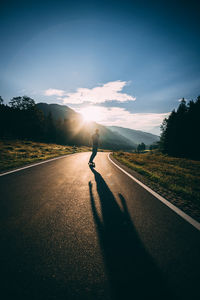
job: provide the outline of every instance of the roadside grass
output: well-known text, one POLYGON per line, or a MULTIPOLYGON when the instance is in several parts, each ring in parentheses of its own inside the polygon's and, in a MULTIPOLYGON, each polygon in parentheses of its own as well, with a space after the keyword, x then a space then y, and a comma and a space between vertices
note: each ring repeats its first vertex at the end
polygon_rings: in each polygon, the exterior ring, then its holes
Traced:
POLYGON ((144 182, 151 187, 170 201, 200 221, 200 162, 187 159, 170 157, 159 153, 154 153, 150 152, 141 154, 122 152, 115 152, 113 155, 115 159, 140 174, 148 181, 144 182))
POLYGON ((9 141, 5 140, 0 142, 0 172, 17 168, 25 165, 44 160, 52 158, 77 152, 81 152, 90 151, 90 148, 84 146, 80 147, 66 146, 54 144, 41 143, 37 142, 27 141, 13 140, 9 141))

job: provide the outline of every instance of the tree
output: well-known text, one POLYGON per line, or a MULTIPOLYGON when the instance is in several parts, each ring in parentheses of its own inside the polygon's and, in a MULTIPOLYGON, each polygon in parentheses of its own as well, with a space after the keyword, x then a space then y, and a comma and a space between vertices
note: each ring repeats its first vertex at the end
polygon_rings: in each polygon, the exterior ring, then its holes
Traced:
POLYGON ((186 105, 186 101, 183 97, 180 102, 180 104, 177 110, 177 114, 182 115, 187 112, 188 109, 186 105))
POLYGON ((193 159, 200 159, 200 155, 199 150, 197 146, 190 146, 195 145, 199 135, 200 125, 199 117, 200 115, 200 95, 195 102, 192 99, 186 106, 186 102, 184 98, 181 101, 177 110, 173 110, 169 116, 169 117, 164 120, 161 126, 162 132, 160 142, 160 149, 162 152, 172 156, 181 157, 185 157, 193 159))
POLYGON ((146 148, 146 146, 143 142, 137 146, 137 151, 140 152, 145 150, 146 148))
POLYGON ((0 97, 0 105, 3 105, 4 100, 3 100, 1 96, 0 97))
POLYGON ((35 106, 35 101, 31 98, 27 96, 20 97, 20 96, 18 97, 14 97, 10 100, 9 105, 14 109, 24 110, 28 110, 34 108, 35 106))

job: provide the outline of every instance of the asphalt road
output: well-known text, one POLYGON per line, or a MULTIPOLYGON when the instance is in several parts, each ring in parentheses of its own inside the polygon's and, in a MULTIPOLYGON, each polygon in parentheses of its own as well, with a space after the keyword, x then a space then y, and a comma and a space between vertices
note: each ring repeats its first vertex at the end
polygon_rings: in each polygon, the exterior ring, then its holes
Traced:
POLYGON ((90 169, 87 164, 90 153, 80 153, 0 177, 0 232, 1 236, 0 259, 1 286, 0 295, 1 299, 89 299, 103 299, 107 300, 116 299, 196 299, 199 294, 200 262, 200 232, 188 223, 118 169, 108 160, 107 153, 98 153, 96 160, 96 169, 90 169))

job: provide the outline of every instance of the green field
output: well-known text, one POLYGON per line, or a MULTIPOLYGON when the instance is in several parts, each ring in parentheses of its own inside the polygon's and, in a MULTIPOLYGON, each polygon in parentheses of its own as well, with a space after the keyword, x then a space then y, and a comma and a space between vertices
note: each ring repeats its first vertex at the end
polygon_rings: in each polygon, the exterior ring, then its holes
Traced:
POLYGON ((199 220, 200 220, 200 162, 192 160, 179 158, 170 157, 159 153, 152 153, 150 152, 142 154, 119 152, 115 152, 113 155, 118 161, 135 171, 139 175, 139 179, 180 208, 190 215, 199 220))
POLYGON ((70 154, 76 152, 90 151, 90 147, 78 147, 66 146, 54 144, 49 144, 36 142, 15 140, 16 141, 0 141, 0 172, 20 167, 31 163, 48 159, 59 156, 70 154))

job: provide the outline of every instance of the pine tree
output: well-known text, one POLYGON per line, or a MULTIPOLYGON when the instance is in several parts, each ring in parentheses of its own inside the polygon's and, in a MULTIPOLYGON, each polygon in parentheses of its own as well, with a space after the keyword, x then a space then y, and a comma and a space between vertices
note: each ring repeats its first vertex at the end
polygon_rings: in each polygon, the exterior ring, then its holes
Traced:
POLYGON ((162 133, 160 143, 160 150, 164 153, 174 156, 181 157, 186 157, 194 159, 200 159, 200 154, 197 147, 191 146, 195 144, 197 138, 198 138, 200 127, 200 95, 195 102, 191 100, 186 106, 186 102, 184 98, 182 99, 177 111, 173 110, 169 117, 164 120, 161 126, 162 133))
POLYGON ((3 99, 0 95, 0 105, 3 105, 4 100, 3 99))

